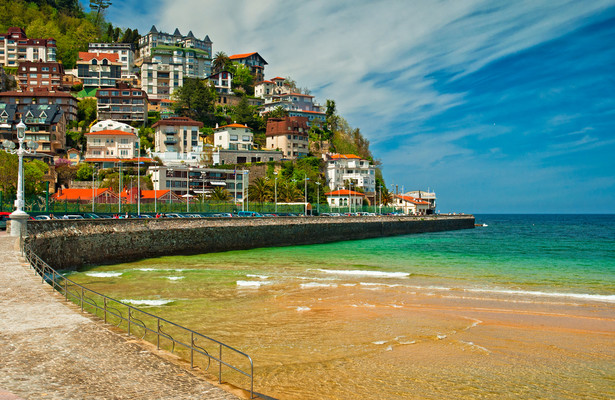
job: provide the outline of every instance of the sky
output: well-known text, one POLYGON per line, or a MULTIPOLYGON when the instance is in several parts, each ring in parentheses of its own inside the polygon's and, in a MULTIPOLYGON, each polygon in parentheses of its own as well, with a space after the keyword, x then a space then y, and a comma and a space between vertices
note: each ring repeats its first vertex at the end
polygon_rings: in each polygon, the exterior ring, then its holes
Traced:
POLYGON ((201 39, 208 35, 213 43, 213 53, 223 51, 229 55, 257 51, 267 62, 265 77, 292 77, 300 87, 309 87, 317 102, 324 105, 327 99, 335 100, 339 114, 368 139, 373 156, 381 162, 386 184, 406 191, 418 189, 436 191, 440 212, 491 213, 615 213, 615 0, 568 1, 564 0, 316 0, 304 1, 282 0, 114 0, 106 16, 114 25, 147 33, 152 25, 171 34, 177 27, 184 36, 190 30, 201 39))

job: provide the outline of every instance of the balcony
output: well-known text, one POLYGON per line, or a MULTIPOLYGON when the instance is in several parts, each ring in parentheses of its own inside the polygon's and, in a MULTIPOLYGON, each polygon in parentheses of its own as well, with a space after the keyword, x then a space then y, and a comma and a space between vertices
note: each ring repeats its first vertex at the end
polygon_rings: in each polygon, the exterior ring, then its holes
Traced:
POLYGON ((178 140, 174 138, 167 138, 164 140, 164 144, 167 145, 174 145, 178 143, 178 140))

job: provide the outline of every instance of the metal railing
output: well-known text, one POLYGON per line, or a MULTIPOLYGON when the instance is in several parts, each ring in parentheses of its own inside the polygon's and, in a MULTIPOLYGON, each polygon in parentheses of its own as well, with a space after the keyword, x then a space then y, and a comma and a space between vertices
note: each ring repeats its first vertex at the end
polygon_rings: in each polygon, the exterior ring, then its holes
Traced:
POLYGON ((55 290, 64 296, 67 301, 72 301, 80 307, 82 312, 88 312, 102 318, 104 322, 121 327, 124 323, 128 334, 143 339, 149 334, 155 335, 155 343, 159 351, 166 341, 166 344, 174 354, 177 345, 183 348, 183 356, 190 359, 191 368, 195 367, 199 357, 203 364, 203 372, 208 370, 212 360, 218 363, 218 383, 222 383, 222 366, 227 367, 248 378, 250 387, 250 398, 254 398, 253 360, 249 355, 219 341, 170 321, 94 291, 73 281, 51 268, 47 263, 34 253, 26 239, 21 241, 22 245, 22 254, 36 273, 41 276, 42 282, 50 284, 55 290), (246 372, 237 366, 238 361, 248 362, 250 373, 246 372), (196 345, 198 340, 203 340, 202 344, 196 345))

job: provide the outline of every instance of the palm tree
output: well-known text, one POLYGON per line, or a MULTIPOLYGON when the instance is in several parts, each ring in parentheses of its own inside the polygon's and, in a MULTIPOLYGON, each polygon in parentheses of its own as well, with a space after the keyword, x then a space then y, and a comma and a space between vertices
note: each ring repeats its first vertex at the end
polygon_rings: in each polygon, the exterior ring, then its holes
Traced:
POLYGON ((215 54, 212 66, 213 72, 214 73, 218 73, 222 71, 226 68, 226 66, 231 64, 231 60, 230 59, 225 52, 220 51, 215 54))
POLYGON ((297 187, 294 183, 287 181, 283 181, 278 184, 278 198, 284 202, 295 202, 303 200, 303 195, 301 191, 297 187))
POLYGON ((231 196, 229 192, 225 189, 219 186, 216 186, 213 191, 213 192, 210 193, 209 197, 211 200, 226 201, 230 200, 231 196))
POLYGON ((393 203, 393 195, 391 192, 387 191, 386 191, 382 193, 382 197, 381 201, 383 205, 387 206, 393 203))
POLYGON ((270 183, 266 179, 261 177, 254 180, 253 184, 249 185, 249 200, 255 201, 261 203, 272 200, 272 189, 270 183))

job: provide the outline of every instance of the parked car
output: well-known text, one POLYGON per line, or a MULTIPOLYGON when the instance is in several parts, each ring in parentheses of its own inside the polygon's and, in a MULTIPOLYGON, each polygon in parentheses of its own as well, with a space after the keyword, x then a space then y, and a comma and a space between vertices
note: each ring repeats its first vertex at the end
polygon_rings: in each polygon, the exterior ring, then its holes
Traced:
POLYGON ((95 219, 99 219, 102 217, 98 215, 93 213, 85 213, 84 216, 84 218, 95 219))
POLYGON ((50 220, 52 219, 51 216, 47 215, 38 215, 33 218, 36 220, 50 220))
POLYGON ((238 217, 263 217, 263 215, 257 212, 249 211, 240 211, 236 214, 238 214, 238 217))
POLYGON ((74 220, 79 219, 83 219, 85 218, 81 215, 65 215, 61 218, 64 219, 69 219, 74 220))

